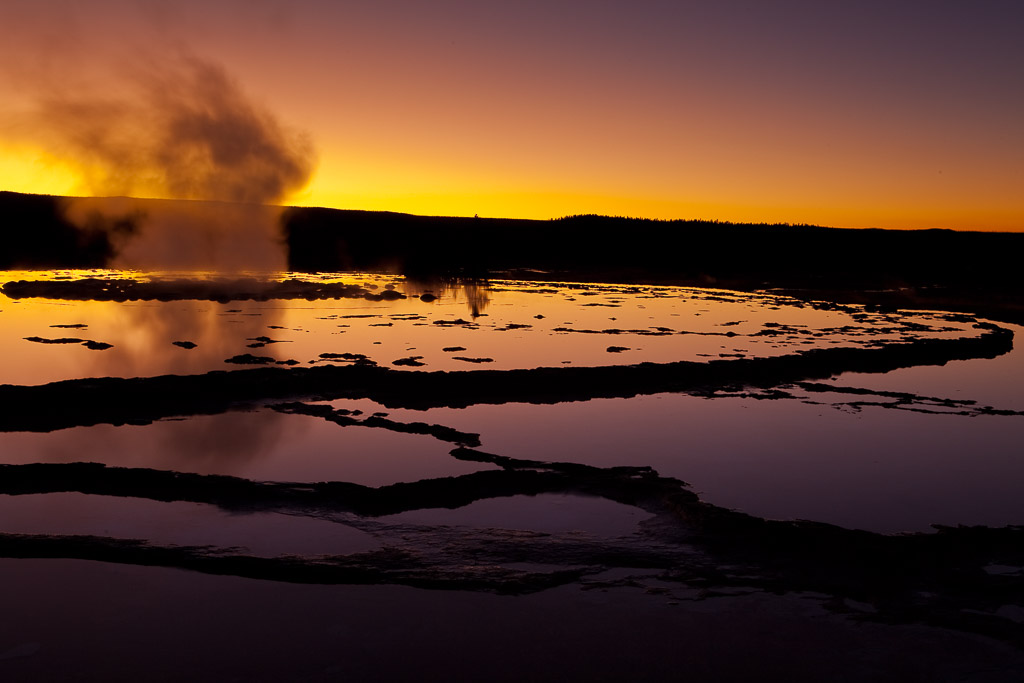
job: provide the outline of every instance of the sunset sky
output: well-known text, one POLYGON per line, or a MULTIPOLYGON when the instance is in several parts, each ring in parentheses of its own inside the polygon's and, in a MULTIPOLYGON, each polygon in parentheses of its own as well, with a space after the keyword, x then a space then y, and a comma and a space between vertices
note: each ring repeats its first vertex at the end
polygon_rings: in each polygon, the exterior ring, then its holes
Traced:
POLYGON ((508 2, 381 0, 355 2, 315 0, 40 1, 6 0, 0 5, 0 189, 59 194, 204 197, 432 214, 547 218, 579 213, 884 227, 1024 230, 1024 3, 1019 0, 862 2, 741 0, 723 2, 558 0, 508 2), (229 137, 233 150, 250 147, 241 132, 260 126, 273 163, 247 160, 239 190, 234 167, 211 166, 187 145, 168 144, 169 132, 229 137), (180 110, 211 125, 200 132, 165 113, 180 110), (241 117, 215 122, 228 109, 241 117))

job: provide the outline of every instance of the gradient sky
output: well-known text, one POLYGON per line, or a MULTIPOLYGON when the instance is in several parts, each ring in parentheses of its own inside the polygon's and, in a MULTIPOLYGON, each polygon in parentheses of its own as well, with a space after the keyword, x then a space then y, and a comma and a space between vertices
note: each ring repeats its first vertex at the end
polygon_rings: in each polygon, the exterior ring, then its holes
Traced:
POLYGON ((1024 1, 828 1, 617 2, 554 0, 516 2, 380 0, 357 2, 314 0, 41 1, 5 0, 0 7, 0 64, 0 189, 63 194, 181 194, 122 173, 95 173, 95 159, 67 139, 71 120, 38 115, 41 104, 62 96, 127 101, 139 95, 140 63, 153 70, 188 58, 219 67, 239 91, 278 121, 282 137, 312 149, 310 181, 279 199, 287 203, 432 214, 547 218, 580 213, 907 228, 1024 229, 1024 1))

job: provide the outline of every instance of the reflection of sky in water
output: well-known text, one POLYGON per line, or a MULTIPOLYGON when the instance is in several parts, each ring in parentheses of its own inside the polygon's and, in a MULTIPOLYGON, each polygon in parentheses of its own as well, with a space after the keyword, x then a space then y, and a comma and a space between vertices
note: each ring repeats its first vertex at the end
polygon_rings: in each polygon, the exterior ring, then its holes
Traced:
POLYGON ((355 426, 343 428, 320 419, 269 411, 237 412, 179 420, 160 421, 148 426, 109 426, 81 427, 49 433, 12 433, 0 435, 6 463, 55 462, 100 462, 119 467, 137 467, 234 476, 261 481, 347 481, 368 486, 379 486, 398 482, 450 476, 494 468, 486 464, 461 461, 447 456, 453 445, 426 437, 355 426))
MULTIPOLYGON (((1024 471, 1019 445, 1024 437, 1024 417, 931 415, 869 407, 857 413, 790 400, 771 401, 736 398, 707 399, 685 395, 663 394, 628 399, 601 399, 550 406, 524 404, 429 410, 416 418, 481 433, 482 450, 520 458, 579 462, 600 466, 649 465, 663 475, 683 479, 708 502, 771 518, 802 518, 879 531, 927 530, 932 523, 1002 525, 1024 521, 1024 500, 1018 490, 1024 471)), ((393 411, 394 419, 409 419, 415 412, 393 411)))
POLYGON ((160 545, 212 545, 220 547, 240 546, 247 555, 270 556, 289 554, 317 555, 362 552, 376 548, 379 544, 365 532, 341 524, 315 519, 271 513, 227 513, 209 505, 185 502, 161 502, 131 498, 120 498, 73 493, 14 496, 0 495, 0 515, 4 520, 5 533, 93 535, 127 539, 142 539, 160 545))
MULTIPOLYGON (((970 324, 924 315, 911 318, 932 328, 907 332, 900 316, 816 309, 784 299, 694 289, 497 283, 488 291, 436 288, 439 299, 429 304, 416 298, 424 286, 387 277, 360 276, 359 284, 407 289, 410 299, 388 302, 357 300, 238 302, 77 302, 0 298, 1 382, 38 383, 77 376, 146 375, 232 369, 223 359, 242 353, 295 359, 306 365, 321 353, 363 353, 384 366, 401 357, 421 356, 427 370, 611 364, 721 358, 720 354, 775 355, 818 346, 868 344, 914 336, 976 335, 970 324), (115 344, 107 351, 23 341, 30 336, 72 336, 115 344), (262 335, 284 341, 255 348, 246 346, 262 335), (472 365, 452 357, 493 358, 493 363, 472 365), (172 346, 171 341, 193 341, 199 346, 191 351, 172 346), (624 329, 619 335, 562 331, 624 329), (787 325, 779 334, 750 336, 787 325), (86 328, 52 328, 56 325, 85 324, 86 328), (438 325, 460 319, 473 324, 438 325), (609 354, 612 345, 630 349, 609 354)), ((772 518, 805 518, 882 531, 921 530, 933 523, 999 525, 1024 522, 1024 502, 1015 485, 1024 473, 1016 445, 1024 439, 1024 416, 931 415, 867 405, 859 409, 837 404, 849 395, 795 393, 797 399, 705 398, 671 394, 548 405, 478 405, 463 409, 388 410, 370 401, 334 401, 335 407, 389 413, 391 420, 430 422, 481 435, 483 451, 521 458, 612 465, 645 465, 688 482, 709 502, 772 518)), ((233 475, 258 480, 297 481, 340 480, 374 486, 492 469, 489 465, 459 461, 447 455, 453 445, 428 437, 331 423, 315 418, 262 410, 137 426, 76 428, 48 434, 9 433, 0 435, 4 463, 93 461, 114 465, 233 475)), ((903 369, 883 375, 842 375, 831 384, 975 401, 998 408, 1023 410, 1021 351, 996 358, 903 369)), ((563 529, 570 516, 583 528, 628 528, 644 515, 608 502, 569 497, 483 500, 458 510, 417 511, 395 516, 401 523, 563 529)))
POLYGON ((1021 347, 1024 342, 1024 326, 1005 323, 998 323, 1002 327, 1014 330, 1014 352, 992 359, 961 361, 954 361, 941 368, 925 366, 903 368, 880 375, 864 375, 856 373, 848 373, 836 379, 833 384, 847 387, 868 386, 876 390, 912 392, 930 396, 972 400, 1012 410, 1024 410, 1024 359, 1024 351, 1021 347))
POLYGON ((485 528, 513 528, 544 533, 586 533, 594 535, 623 536, 634 532, 638 523, 651 516, 636 508, 600 498, 550 494, 541 494, 534 496, 514 496, 481 500, 455 510, 437 508, 416 510, 380 517, 380 522, 433 525, 466 525, 485 528))
MULTIPOLYGON (((0 363, 0 383, 35 384, 75 377, 183 374, 235 368, 224 360, 245 353, 281 361, 293 360, 304 366, 324 362, 320 353, 360 353, 387 367, 400 358, 418 357, 424 370, 506 369, 570 364, 587 366, 777 355, 814 347, 861 345, 903 338, 907 334, 947 336, 974 334, 968 324, 921 318, 933 331, 903 329, 897 316, 815 309, 790 298, 679 288, 496 282, 484 293, 475 287, 434 288, 439 300, 427 304, 417 297, 426 286, 386 277, 361 276, 343 279, 382 290, 390 284, 409 293, 407 300, 373 302, 361 299, 241 301, 135 301, 123 302, 0 298, 0 349, 9 361, 0 363), (25 337, 89 339, 114 345, 97 352, 79 344, 45 344, 26 341, 25 337), (173 345, 175 341, 195 343, 193 350, 173 345)), ((30 273, 8 273, 9 279, 30 279, 30 273)))

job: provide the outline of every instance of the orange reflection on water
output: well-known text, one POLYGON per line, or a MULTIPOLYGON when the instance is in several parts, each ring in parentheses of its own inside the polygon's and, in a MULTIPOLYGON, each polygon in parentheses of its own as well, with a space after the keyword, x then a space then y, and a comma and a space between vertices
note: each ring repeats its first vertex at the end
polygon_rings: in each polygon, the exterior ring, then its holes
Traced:
MULTIPOLYGON (((583 284, 556 284, 493 281, 490 285, 431 286, 438 299, 427 303, 418 297, 429 286, 388 276, 304 276, 311 280, 358 284, 372 292, 391 287, 407 294, 404 299, 378 301, 360 298, 214 302, 200 300, 156 301, 66 301, 40 298, 0 299, 4 324, 0 336, 0 352, 10 361, 0 364, 0 383, 35 384, 76 377, 182 374, 239 368, 224 361, 247 354, 266 364, 311 365, 346 361, 330 354, 361 354, 383 367, 411 357, 410 366, 422 370, 508 369, 566 365, 589 366, 778 355, 808 348, 899 340, 906 333, 897 320, 883 315, 814 308, 787 298, 711 290, 583 284), (93 350, 79 343, 49 344, 27 341, 28 336, 45 339, 74 338, 113 345, 105 350, 93 350)), ((927 334, 941 336, 975 334, 967 324, 933 329, 927 334)), ((79 274, 8 273, 8 278, 75 277, 79 274)), ((144 274, 118 270, 113 276, 144 278, 144 274)))
MULTIPOLYGON (((50 299, 0 299, 0 382, 32 384, 75 377, 150 375, 238 369, 223 360, 244 353, 313 366, 327 361, 320 354, 358 353, 396 372, 549 366, 711 360, 796 353, 809 348, 897 343, 909 337, 974 336, 973 324, 943 315, 869 313, 859 308, 816 308, 784 297, 688 288, 502 281, 462 284, 417 283, 386 275, 301 275, 306 281, 355 283, 373 293, 393 287, 408 298, 376 301, 373 297, 330 300, 73 302, 50 299), (114 344, 107 350, 92 350, 80 344, 42 344, 24 340, 28 336, 80 338, 114 344), (412 356, 423 366, 395 367, 393 361, 412 356), (432 302, 418 298, 428 288, 438 297, 432 302), (192 350, 173 345, 174 340, 196 343, 192 350), (475 364, 458 358, 492 360, 475 364)), ((768 516, 800 516, 897 532, 934 521, 1000 523, 1019 517, 1019 499, 1003 486, 1019 473, 1012 453, 1020 417, 972 418, 868 408, 853 414, 815 403, 660 395, 549 406, 509 405, 416 411, 387 409, 370 401, 335 400, 334 407, 373 413, 383 409, 396 421, 426 421, 481 435, 483 450, 512 456, 603 465, 647 465, 690 482, 717 503, 768 516), (966 481, 972 488, 972 505, 939 515, 966 481), (983 449, 996 476, 974 469, 976 444, 983 449), (873 490, 882 501, 863 507, 865 490, 873 490), (938 495, 914 494, 924 478, 938 495), (899 512, 911 498, 918 513, 899 512)), ((94 426, 42 434, 15 432, 3 435, 4 462, 62 462, 89 460, 115 465, 234 475, 258 480, 349 481, 372 486, 463 474, 491 466, 449 458, 450 445, 428 437, 357 426, 342 427, 320 419, 265 410, 163 421, 147 426, 94 426)), ((997 360, 966 361, 951 368, 915 368, 887 377, 847 377, 844 383, 947 396, 960 392, 960 384, 944 380, 995 363, 1001 375, 1013 378, 1020 361, 1010 354, 997 360)), ((7 273, 9 279, 104 277, 169 278, 181 275, 96 271, 7 273)))

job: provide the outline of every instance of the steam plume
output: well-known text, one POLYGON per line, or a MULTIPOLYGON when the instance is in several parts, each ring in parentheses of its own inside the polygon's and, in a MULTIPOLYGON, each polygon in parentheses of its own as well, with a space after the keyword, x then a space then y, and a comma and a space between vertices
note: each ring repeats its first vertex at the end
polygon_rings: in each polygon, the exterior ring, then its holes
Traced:
POLYGON ((55 155, 78 166, 89 191, 94 194, 142 195, 252 203, 277 203, 309 181, 313 166, 313 148, 306 136, 288 131, 265 109, 253 103, 221 66, 193 57, 182 57, 137 68, 122 85, 119 96, 74 93, 49 93, 38 98, 30 126, 42 145, 55 155))

